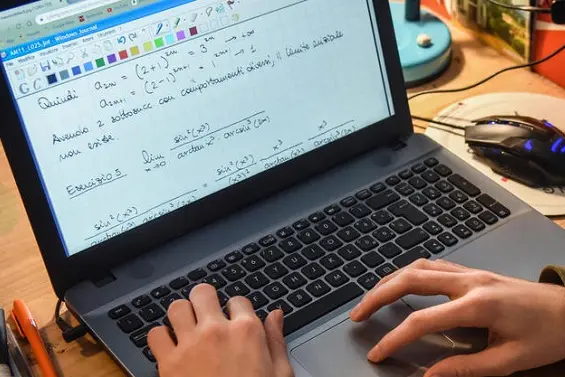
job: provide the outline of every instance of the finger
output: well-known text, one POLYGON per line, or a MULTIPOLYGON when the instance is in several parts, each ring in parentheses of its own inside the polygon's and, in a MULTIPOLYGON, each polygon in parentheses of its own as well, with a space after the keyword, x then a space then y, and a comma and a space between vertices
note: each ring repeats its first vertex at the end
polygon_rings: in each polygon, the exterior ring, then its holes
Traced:
POLYGON ((244 297, 240 296, 237 296, 230 299, 227 304, 227 309, 231 320, 241 317, 256 317, 253 307, 250 301, 244 297))
POLYGON ((163 358, 169 354, 175 349, 175 345, 172 339, 168 328, 164 326, 160 326, 152 329, 148 334, 148 339, 147 337, 148 344, 153 354, 158 362, 163 358))
POLYGON ((180 340, 186 336, 190 334, 196 325, 196 320, 194 312, 192 305, 189 301, 185 300, 178 300, 173 302, 170 306, 168 310, 168 316, 171 323, 173 329, 178 340, 180 340))
POLYGON ((439 260, 431 261, 427 259, 420 259, 403 269, 398 270, 391 274, 380 280, 376 287, 378 287, 384 284, 397 276, 401 272, 406 269, 410 268, 414 268, 423 270, 427 270, 449 272, 457 273, 466 272, 470 271, 471 269, 467 267, 463 266, 444 260, 439 260))
POLYGON ((429 369, 424 377, 440 376, 445 377, 454 377, 463 376, 467 377, 500 376, 507 376, 517 371, 516 364, 518 357, 518 353, 513 345, 509 344, 504 344, 493 347, 491 347, 477 354, 456 356, 444 360, 438 363, 429 369))
POLYGON ((287 348, 283 333, 283 322, 284 322, 282 310, 276 310, 271 312, 265 321, 264 325, 269 349, 274 368, 276 372, 276 377, 285 377, 292 376, 292 368, 291 368, 288 356, 287 348))
POLYGON ((464 275, 450 272, 442 272, 425 270, 407 269, 397 275, 396 278, 376 289, 371 290, 353 310, 349 317, 354 321, 362 321, 367 319, 377 310, 398 300, 407 295, 412 294, 427 296, 440 295, 445 295, 450 297, 454 297, 463 291, 461 280, 464 275))
POLYGON ((381 340, 368 354, 368 359, 373 362, 377 363, 391 356, 402 347, 410 344, 428 334, 433 334, 461 327, 469 327, 484 328, 485 324, 479 313, 473 307, 470 301, 466 300, 457 300, 448 303, 414 312, 403 322, 397 327, 384 336, 381 340))
POLYGON ((209 320, 226 320, 226 319, 222 312, 216 289, 212 286, 208 284, 201 284, 192 289, 190 296, 190 301, 192 304, 193 310, 195 314, 197 323, 209 320))

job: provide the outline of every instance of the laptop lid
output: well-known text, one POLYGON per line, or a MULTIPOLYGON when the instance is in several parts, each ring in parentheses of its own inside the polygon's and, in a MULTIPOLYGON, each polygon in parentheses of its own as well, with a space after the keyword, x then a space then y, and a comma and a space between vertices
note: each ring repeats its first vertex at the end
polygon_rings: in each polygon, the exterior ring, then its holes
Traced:
POLYGON ((388 4, 385 0, 45 0, 32 2, 4 1, 0 7, 0 50, 3 79, 1 88, 2 140, 53 285, 60 298, 71 285, 106 272, 113 266, 362 153, 410 135, 412 129, 388 4))

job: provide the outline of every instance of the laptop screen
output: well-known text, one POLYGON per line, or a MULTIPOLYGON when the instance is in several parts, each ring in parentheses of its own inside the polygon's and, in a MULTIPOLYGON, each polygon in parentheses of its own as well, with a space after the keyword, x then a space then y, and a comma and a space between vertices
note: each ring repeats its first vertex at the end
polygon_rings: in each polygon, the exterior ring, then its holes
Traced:
POLYGON ((34 2, 0 13, 0 50, 3 70, 67 255, 73 255, 201 199, 394 115, 372 0, 48 0, 34 2))

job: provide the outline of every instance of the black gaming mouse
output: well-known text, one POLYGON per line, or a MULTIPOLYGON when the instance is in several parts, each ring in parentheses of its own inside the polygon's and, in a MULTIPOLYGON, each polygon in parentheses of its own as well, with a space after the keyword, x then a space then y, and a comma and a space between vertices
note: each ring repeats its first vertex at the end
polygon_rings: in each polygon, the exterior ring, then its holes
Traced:
POLYGON ((483 160, 497 173, 532 187, 565 186, 565 134, 547 121, 523 116, 493 116, 474 120, 474 126, 466 127, 465 134, 466 142, 476 155, 483 160))

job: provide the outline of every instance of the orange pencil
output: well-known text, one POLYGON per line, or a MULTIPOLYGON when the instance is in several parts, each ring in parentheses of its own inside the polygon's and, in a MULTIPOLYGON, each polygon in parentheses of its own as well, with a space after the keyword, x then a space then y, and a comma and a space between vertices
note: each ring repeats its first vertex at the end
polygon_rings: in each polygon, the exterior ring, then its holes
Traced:
POLYGON ((29 341, 30 345, 44 377, 57 377, 54 365, 48 353, 40 334, 36 323, 30 311, 24 303, 20 300, 15 300, 12 312, 13 317, 17 325, 19 333, 29 341))

